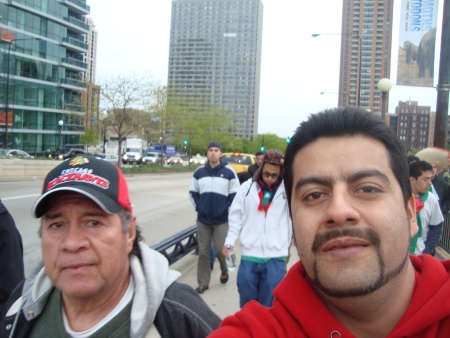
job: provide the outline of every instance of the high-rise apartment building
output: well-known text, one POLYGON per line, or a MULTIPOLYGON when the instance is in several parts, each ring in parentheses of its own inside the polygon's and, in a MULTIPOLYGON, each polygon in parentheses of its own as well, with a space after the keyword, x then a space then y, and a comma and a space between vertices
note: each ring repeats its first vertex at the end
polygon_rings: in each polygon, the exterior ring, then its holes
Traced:
POLYGON ((85 37, 85 42, 88 46, 88 51, 84 57, 84 61, 87 65, 87 69, 84 75, 84 81, 86 84, 86 91, 82 94, 83 98, 83 102, 85 109, 85 120, 84 127, 88 128, 96 126, 99 119, 99 107, 100 87, 95 84, 97 53, 97 36, 98 34, 95 28, 94 20, 90 17, 86 17, 86 22, 89 27, 89 32, 85 37))
POLYGON ((85 42, 88 46, 88 51, 84 57, 84 61, 87 65, 87 70, 85 74, 85 82, 95 83, 96 68, 97 54, 97 36, 98 34, 95 28, 94 20, 90 17, 86 17, 86 23, 89 27, 89 31, 85 38, 85 42))
POLYGON ((381 109, 381 95, 377 87, 378 81, 383 78, 389 78, 390 68, 393 0, 343 0, 343 10, 339 90, 339 106, 358 105, 379 115, 381 109))
POLYGON ((431 106, 419 106, 417 101, 409 101, 403 102, 401 100, 396 108, 396 115, 398 116, 397 129, 397 134, 404 145, 407 152, 408 152, 412 149, 423 149, 432 146, 433 142, 434 134, 435 114, 431 112, 431 106))
POLYGON ((172 0, 168 79, 168 86, 175 88, 186 97, 190 98, 211 97, 211 103, 234 113, 236 129, 235 134, 239 137, 250 139, 257 134, 259 99, 261 52, 263 8, 261 0, 172 0))
POLYGON ((88 46, 85 42, 85 36, 90 30, 84 19, 91 9, 84 0, 47 0, 45 1, 0 1, 0 78, 1 82, 0 108, 0 130, 2 143, 7 138, 5 146, 12 148, 19 148, 30 152, 37 153, 66 144, 80 144, 80 136, 84 131, 84 110, 81 94, 87 90, 83 80, 87 67, 84 57, 88 50, 88 46))

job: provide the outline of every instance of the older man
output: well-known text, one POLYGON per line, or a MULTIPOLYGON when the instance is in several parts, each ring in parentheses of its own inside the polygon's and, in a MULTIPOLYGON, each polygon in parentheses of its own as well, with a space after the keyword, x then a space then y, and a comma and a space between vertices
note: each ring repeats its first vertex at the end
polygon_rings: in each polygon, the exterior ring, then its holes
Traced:
POLYGON ((190 287, 175 282, 180 273, 169 270, 167 260, 142 242, 132 209, 126 181, 118 167, 91 156, 77 156, 63 162, 49 173, 44 182, 42 194, 33 207, 33 215, 40 219, 40 233, 42 244, 43 267, 39 266, 12 295, 0 328, 0 337, 144 337, 158 333, 163 337, 204 337, 220 323, 219 319, 190 287))
POLYGON ((441 262, 428 255, 409 256, 410 239, 417 231, 414 200, 408 175, 408 168, 402 144, 389 127, 375 115, 357 107, 345 107, 325 111, 312 116, 300 125, 287 148, 283 175, 293 224, 294 236, 301 261, 293 266, 274 291, 275 301, 270 309, 252 301, 232 317, 225 318, 221 326, 211 337, 429 337, 448 337, 450 330, 450 261, 441 262))

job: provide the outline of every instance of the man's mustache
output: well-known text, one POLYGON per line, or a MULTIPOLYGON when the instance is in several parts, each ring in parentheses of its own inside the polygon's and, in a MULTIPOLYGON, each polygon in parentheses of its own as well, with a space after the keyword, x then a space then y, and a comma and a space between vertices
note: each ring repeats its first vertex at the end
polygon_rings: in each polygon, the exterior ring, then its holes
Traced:
POLYGON ((316 254, 323 245, 331 240, 343 237, 350 237, 362 239, 366 240, 376 247, 380 247, 380 239, 374 230, 368 228, 364 229, 356 228, 346 228, 342 230, 332 230, 328 232, 316 235, 314 239, 312 246, 312 252, 316 254))

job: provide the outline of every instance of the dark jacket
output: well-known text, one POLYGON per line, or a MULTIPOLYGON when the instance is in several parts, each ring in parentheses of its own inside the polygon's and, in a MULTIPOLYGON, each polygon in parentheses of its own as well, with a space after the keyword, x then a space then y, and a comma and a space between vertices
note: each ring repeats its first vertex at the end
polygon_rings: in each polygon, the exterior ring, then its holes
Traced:
MULTIPOLYGON (((191 287, 173 281, 181 274, 169 269, 167 259, 162 255, 147 247, 144 243, 139 242, 140 258, 134 255, 130 255, 130 270, 134 278, 135 287, 130 316, 130 336, 137 338, 145 337, 154 325, 162 337, 176 338, 181 337, 205 337, 220 325, 220 319, 191 287), (136 320, 141 316, 143 320, 136 320), (141 296, 146 293, 146 297, 141 296)), ((39 318, 45 311, 51 295, 55 288, 46 274, 44 269, 40 264, 22 283, 18 285, 9 299, 5 307, 5 312, 0 321, 0 337, 9 337, 12 331, 14 338, 24 338, 29 336, 39 318)))
POLYGON ((23 254, 22 239, 20 234, 11 215, 0 200, 0 314, 3 313, 3 308, 8 298, 15 288, 24 278, 24 271, 23 254))
POLYGON ((442 213, 444 217, 445 218, 448 213, 450 209, 450 187, 448 183, 442 179, 437 176, 436 175, 432 182, 434 188, 436 192, 439 197, 439 203, 442 213))
POLYGON ((190 198, 197 212, 197 220, 203 224, 212 226, 222 224, 228 222, 228 212, 232 202, 240 185, 236 174, 233 169, 224 162, 222 162, 214 168, 208 163, 196 169, 193 175, 192 182, 189 190, 190 198))
MULTIPOLYGON (((170 337, 177 338, 190 337, 194 338, 201 337, 205 337, 220 325, 221 320, 206 306, 203 301, 192 288, 184 284, 175 282, 167 289, 155 318, 154 323, 161 337, 170 337)), ((16 324, 14 338, 26 338, 30 333, 38 317, 28 321, 22 314, 16 324)), ((3 315, 0 330, 0 337, 9 337, 9 333, 14 322, 15 316, 10 316, 6 318, 3 315)), ((15 290, 7 304, 7 309, 21 296, 23 285, 23 281, 15 290)))
POLYGON ((248 167, 248 171, 246 172, 242 172, 238 174, 238 179, 239 177, 240 184, 242 184, 249 179, 252 178, 258 169, 260 167, 255 163, 248 167))

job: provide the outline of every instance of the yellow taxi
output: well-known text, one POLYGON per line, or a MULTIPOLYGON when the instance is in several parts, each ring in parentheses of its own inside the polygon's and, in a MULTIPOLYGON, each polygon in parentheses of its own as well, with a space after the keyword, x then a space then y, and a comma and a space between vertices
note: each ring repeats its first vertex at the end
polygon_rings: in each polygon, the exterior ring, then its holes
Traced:
POLYGON ((255 163, 256 159, 255 155, 236 152, 232 152, 234 153, 224 153, 222 159, 223 162, 228 162, 229 166, 233 168, 237 174, 248 171, 248 167, 255 163))

